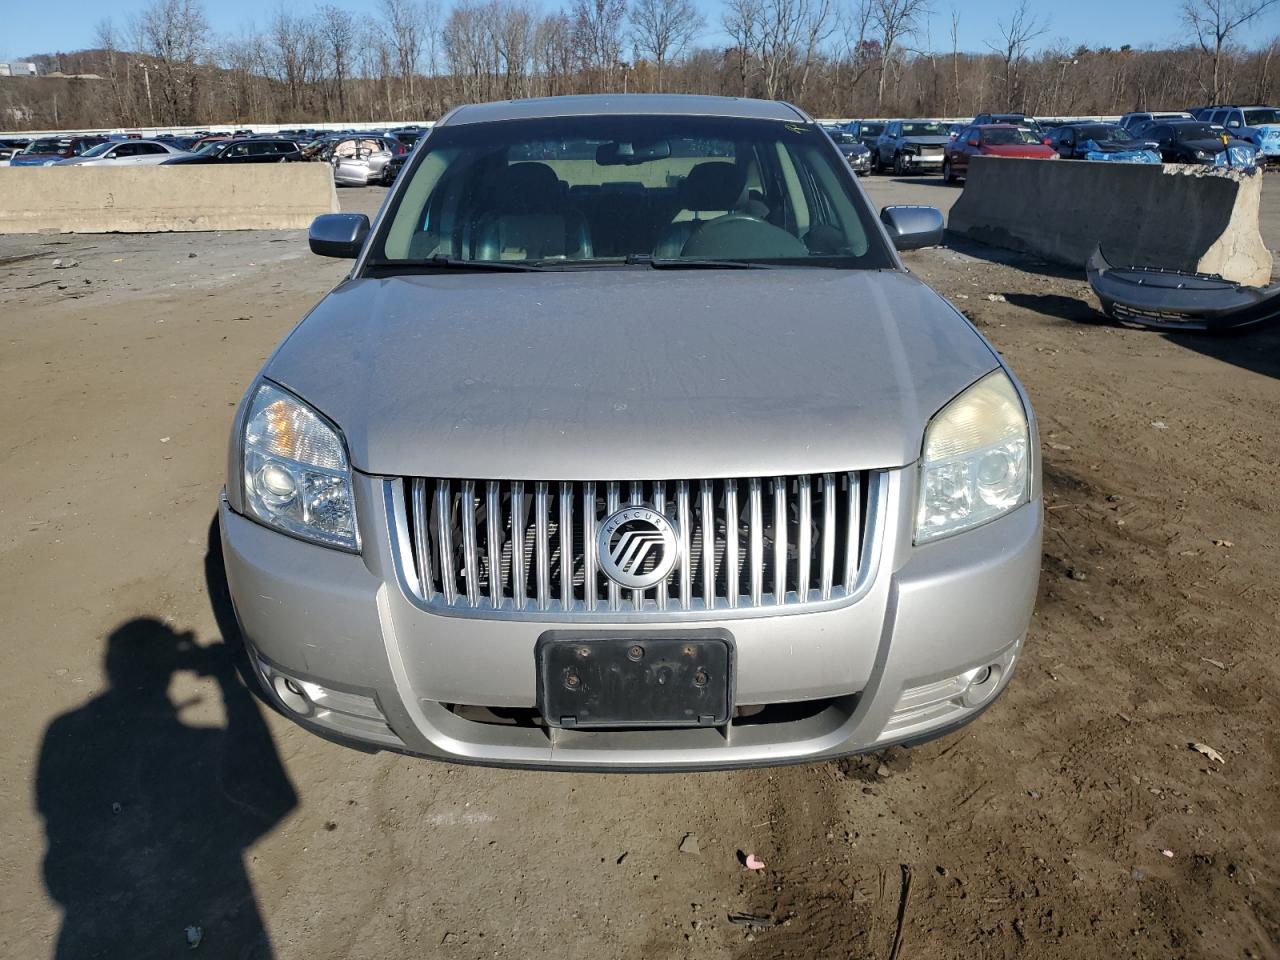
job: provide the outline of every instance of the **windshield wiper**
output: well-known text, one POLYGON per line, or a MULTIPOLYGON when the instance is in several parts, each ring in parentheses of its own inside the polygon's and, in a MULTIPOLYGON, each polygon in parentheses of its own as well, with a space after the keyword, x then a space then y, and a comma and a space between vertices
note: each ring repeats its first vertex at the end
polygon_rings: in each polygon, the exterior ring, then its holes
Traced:
POLYGON ((647 265, 655 269, 765 269, 766 265, 737 260, 704 259, 700 258, 657 258, 644 254, 630 254, 623 261, 629 265, 647 265))
POLYGON ((534 272, 546 269, 539 264, 517 261, 474 260, 441 255, 435 255, 426 258, 409 260, 371 260, 366 265, 367 269, 391 272, 424 270, 498 272, 534 272))

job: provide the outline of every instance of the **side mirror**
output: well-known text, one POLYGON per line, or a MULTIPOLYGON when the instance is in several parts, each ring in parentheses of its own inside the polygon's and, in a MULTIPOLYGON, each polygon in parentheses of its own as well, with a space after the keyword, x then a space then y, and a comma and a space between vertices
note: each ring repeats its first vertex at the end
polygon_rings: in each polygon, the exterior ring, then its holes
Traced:
POLYGON ((943 241, 944 221, 942 212, 934 207, 918 205, 897 205, 883 208, 879 215, 897 250, 908 250, 941 245, 943 241))
POLYGON ((314 219, 308 231, 308 241, 311 252, 321 256, 350 259, 358 257, 370 230, 370 219, 364 214, 337 213, 321 215, 314 219))

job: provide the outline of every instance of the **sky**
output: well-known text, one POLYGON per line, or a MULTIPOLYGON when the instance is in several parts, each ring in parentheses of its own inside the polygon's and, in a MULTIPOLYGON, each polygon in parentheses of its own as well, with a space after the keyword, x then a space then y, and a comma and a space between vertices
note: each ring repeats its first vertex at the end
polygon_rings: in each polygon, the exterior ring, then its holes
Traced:
MULTIPOLYGON (((1168 45, 1186 40, 1179 16, 1180 0, 1031 0, 1031 10, 1049 25, 1041 43, 1118 47, 1126 43, 1135 47, 1168 45)), ((120 27, 146 6, 146 0, 58 0, 56 17, 41 3, 8 3, 0 22, 0 60, 14 60, 26 55, 85 48, 93 44, 96 22, 110 16, 120 27)), ((950 48, 950 15, 953 8, 960 11, 959 38, 961 50, 981 51, 998 38, 997 21, 1008 16, 1016 0, 934 0, 931 20, 911 46, 941 50, 950 48)), ((206 15, 215 31, 236 35, 255 23, 263 27, 274 7, 262 0, 205 0, 206 15)), ((1239 38, 1253 46, 1280 34, 1280 3, 1252 25, 1249 34, 1239 38)), ((707 44, 720 41, 720 0, 696 0, 708 20, 707 44)), ((376 16, 377 0, 342 0, 342 5, 353 13, 376 16)), ((313 6, 311 0, 295 0, 288 8, 301 12, 313 6)), ((561 5, 560 0, 539 0, 546 10, 561 5)))

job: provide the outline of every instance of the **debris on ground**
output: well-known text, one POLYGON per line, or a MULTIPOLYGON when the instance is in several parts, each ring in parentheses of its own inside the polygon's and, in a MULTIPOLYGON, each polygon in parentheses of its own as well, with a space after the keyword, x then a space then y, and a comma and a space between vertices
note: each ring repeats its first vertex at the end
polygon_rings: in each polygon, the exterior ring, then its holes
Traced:
POLYGON ((1225 760, 1219 752, 1209 745, 1199 742, 1194 742, 1189 744, 1190 749, 1202 754, 1210 760, 1221 764, 1225 764, 1225 760))
POLYGON ((747 870, 763 870, 766 864, 753 854, 749 854, 739 850, 737 853, 738 860, 747 870))
POLYGON ((1164 430, 1168 429, 1167 423, 1162 420, 1156 420, 1151 422, 1151 426, 1156 429, 1160 430, 1164 430))
POLYGON ((1201 661, 1209 664, 1221 670, 1225 671, 1227 667, 1225 663, 1219 660, 1205 657, 1200 657, 1201 661))
POLYGON ((1219 547, 1230 548, 1234 546, 1233 541, 1222 539, 1212 539, 1212 544, 1219 547))
POLYGON ((202 927, 195 925, 190 925, 185 928, 185 933, 187 942, 189 949, 194 950, 200 946, 203 938, 203 932, 202 927))
POLYGON ((678 848, 681 853, 696 855, 700 855, 700 850, 698 840, 696 835, 692 833, 686 833, 682 839, 678 848))
POLYGON ((761 912, 740 912, 727 915, 729 924, 748 926, 774 926, 778 924, 770 914, 761 912))
POLYGON ((986 295, 986 300, 990 302, 1007 302, 1006 297, 1000 294, 993 293, 986 295))
POLYGON ((79 265, 79 261, 73 258, 57 258, 52 261, 52 269, 65 269, 75 267, 79 265))

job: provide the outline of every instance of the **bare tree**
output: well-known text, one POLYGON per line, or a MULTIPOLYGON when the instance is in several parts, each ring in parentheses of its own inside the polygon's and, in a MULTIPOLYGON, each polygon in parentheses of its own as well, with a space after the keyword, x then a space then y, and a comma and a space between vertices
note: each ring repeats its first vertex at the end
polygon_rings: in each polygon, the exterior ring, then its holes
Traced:
POLYGON ((894 57, 901 42, 915 33, 923 17, 929 13, 928 0, 872 0, 872 22, 880 34, 880 59, 876 100, 877 112, 882 112, 885 90, 886 76, 894 61, 894 57))
POLYGON ((1005 91, 1004 97, 1006 109, 1016 109, 1020 95, 1019 74, 1029 45, 1047 32, 1048 22, 1039 19, 1028 10, 1028 0, 1020 0, 1008 21, 998 20, 997 25, 1001 42, 986 44, 1002 59, 1005 91))
POLYGON ((626 12, 626 0, 575 0, 572 15, 572 32, 574 45, 588 88, 603 91, 610 89, 614 75, 620 66, 622 45, 621 31, 626 12))
POLYGON ((333 93, 337 103, 337 116, 342 117, 347 116, 347 84, 352 68, 353 48, 357 40, 358 28, 354 16, 346 10, 328 3, 317 11, 319 31, 332 78, 333 93))
POLYGON ((1184 20, 1194 33, 1201 50, 1211 60, 1211 84, 1202 86, 1212 103, 1220 103, 1227 97, 1222 78, 1222 67, 1224 52, 1239 29, 1256 19, 1279 0, 1184 0, 1183 13, 1184 20))
POLYGON ((425 30, 424 17, 426 11, 413 0, 380 0, 380 7, 386 38, 394 54, 401 83, 402 106, 400 112, 416 110, 415 89, 415 80, 420 64, 425 30))
MULTIPOLYGON (((180 124, 195 121, 199 78, 198 63, 207 52, 210 32, 200 0, 154 0, 142 13, 136 27, 143 53, 149 54, 157 65, 161 90, 163 117, 167 123, 180 124)), ((145 82, 150 83, 150 75, 144 74, 145 82)))
POLYGON ((667 63, 683 54, 705 27, 705 19, 690 0, 636 0, 630 12, 630 36, 635 49, 636 59, 647 58, 652 60, 656 69, 656 86, 659 91, 663 90, 664 70, 667 63))

